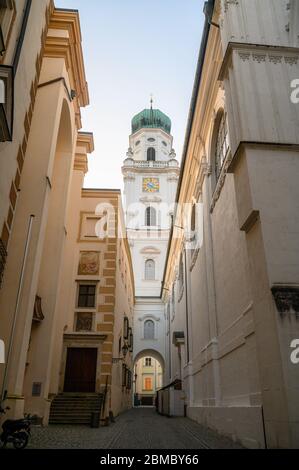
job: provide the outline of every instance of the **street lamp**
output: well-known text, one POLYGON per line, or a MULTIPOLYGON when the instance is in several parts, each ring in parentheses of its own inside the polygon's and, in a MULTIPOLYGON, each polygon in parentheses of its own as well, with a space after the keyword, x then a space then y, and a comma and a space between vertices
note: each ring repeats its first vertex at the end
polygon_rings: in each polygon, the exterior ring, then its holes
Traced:
POLYGON ((124 344, 124 346, 122 348, 123 358, 125 359, 129 349, 127 345, 128 344, 124 344))

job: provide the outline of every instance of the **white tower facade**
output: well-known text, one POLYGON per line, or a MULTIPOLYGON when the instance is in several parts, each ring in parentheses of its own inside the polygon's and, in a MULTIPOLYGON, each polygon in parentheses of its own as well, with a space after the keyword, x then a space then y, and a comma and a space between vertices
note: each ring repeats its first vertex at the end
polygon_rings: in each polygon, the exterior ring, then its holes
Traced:
POLYGON ((132 121, 132 133, 129 139, 130 146, 122 170, 124 178, 124 190, 127 234, 131 249, 135 280, 136 300, 134 331, 135 335, 134 346, 135 358, 142 357, 143 352, 157 352, 157 357, 162 363, 165 356, 165 325, 164 306, 160 299, 161 289, 169 238, 174 210, 174 204, 180 170, 173 146, 173 138, 171 134, 171 120, 159 110, 150 108, 143 111, 134 117, 132 121))

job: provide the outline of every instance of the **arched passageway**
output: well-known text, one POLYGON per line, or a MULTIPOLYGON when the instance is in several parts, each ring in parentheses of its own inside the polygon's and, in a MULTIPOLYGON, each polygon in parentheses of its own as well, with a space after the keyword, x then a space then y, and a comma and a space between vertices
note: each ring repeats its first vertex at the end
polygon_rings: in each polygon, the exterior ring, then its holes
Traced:
POLYGON ((136 356, 134 362, 134 407, 145 406, 155 406, 157 391, 163 387, 164 361, 163 357, 155 350, 148 349, 139 352, 136 356))

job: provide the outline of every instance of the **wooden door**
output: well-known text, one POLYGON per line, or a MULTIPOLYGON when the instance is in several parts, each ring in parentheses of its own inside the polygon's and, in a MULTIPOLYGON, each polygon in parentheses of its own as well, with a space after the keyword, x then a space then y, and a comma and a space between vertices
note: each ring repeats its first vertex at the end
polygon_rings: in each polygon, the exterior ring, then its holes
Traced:
POLYGON ((95 348, 68 348, 67 355, 65 378, 64 392, 94 393, 96 385, 96 374, 98 350, 95 348))

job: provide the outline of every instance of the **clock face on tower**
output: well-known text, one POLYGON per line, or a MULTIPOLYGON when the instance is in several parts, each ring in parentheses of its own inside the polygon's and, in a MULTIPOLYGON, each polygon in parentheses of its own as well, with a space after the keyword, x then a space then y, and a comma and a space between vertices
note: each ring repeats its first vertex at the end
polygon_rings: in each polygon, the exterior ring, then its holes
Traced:
POLYGON ((160 188, 159 178, 144 178, 143 181, 143 192, 152 193, 154 193, 159 192, 160 188))

